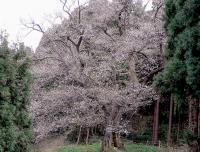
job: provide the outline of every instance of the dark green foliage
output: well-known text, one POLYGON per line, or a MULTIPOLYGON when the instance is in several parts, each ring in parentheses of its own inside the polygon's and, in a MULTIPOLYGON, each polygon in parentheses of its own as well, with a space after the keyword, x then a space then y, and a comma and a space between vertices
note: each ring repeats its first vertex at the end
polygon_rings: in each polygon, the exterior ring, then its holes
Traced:
POLYGON ((196 140, 198 138, 196 134, 195 136, 191 131, 185 130, 184 130, 182 134, 183 138, 188 145, 192 145, 192 141, 196 140))
POLYGON ((157 76, 155 80, 155 85, 160 88, 162 92, 173 94, 173 95, 178 103, 182 103, 185 99, 188 94, 194 96, 192 97, 200 98, 200 80, 199 82, 200 76, 200 0, 167 0, 166 5, 165 18, 166 20, 165 27, 168 38, 167 43, 165 54, 166 54, 167 63, 165 67, 164 72, 157 76))
POLYGON ((29 103, 30 90, 31 78, 28 69, 29 61, 24 58, 25 56, 24 51, 24 47, 20 46, 15 54, 8 46, 7 37, 1 34, 0 47, 0 152, 26 152, 30 151, 29 147, 31 138, 31 122, 29 118, 28 113, 27 107, 29 103))
POLYGON ((166 54, 167 62, 163 73, 156 77, 155 81, 155 85, 164 93, 174 94, 173 95, 177 104, 182 104, 188 94, 200 98, 200 80, 199 82, 200 74, 200 46, 199 48, 200 40, 200 0, 167 0, 166 5, 166 22, 165 26, 167 35, 168 36, 167 45, 165 53, 166 54))
POLYGON ((138 133, 134 134, 130 134, 128 138, 132 137, 131 138, 131 140, 134 142, 142 143, 146 143, 147 141, 151 141, 152 137, 152 132, 151 128, 146 128, 142 130, 138 133))
MULTIPOLYGON (((196 99, 200 99, 200 0, 166 0, 165 17, 165 28, 168 39, 167 40, 167 45, 165 51, 165 56, 167 60, 164 71, 155 78, 154 84, 163 94, 168 95, 172 95, 174 99, 177 109, 177 117, 181 118, 183 122, 187 114, 188 108, 186 100, 189 96, 196 99)), ((181 129, 179 137, 184 139, 183 134, 181 129)), ((168 129, 161 126, 163 133, 168 129)), ((175 136, 171 138, 176 138, 176 129, 173 134, 175 136)), ((176 122, 174 123, 178 123, 178 118, 173 118, 176 122)))

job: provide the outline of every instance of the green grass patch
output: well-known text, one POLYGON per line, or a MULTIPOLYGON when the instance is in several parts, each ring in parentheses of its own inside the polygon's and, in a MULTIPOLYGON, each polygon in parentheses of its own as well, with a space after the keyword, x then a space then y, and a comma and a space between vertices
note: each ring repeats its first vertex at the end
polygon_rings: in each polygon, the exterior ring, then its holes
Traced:
POLYGON ((150 146, 139 144, 135 145, 137 144, 132 144, 128 143, 130 144, 126 144, 126 151, 129 152, 157 152, 158 150, 158 148, 154 146, 150 146))
POLYGON ((69 145, 62 148, 57 151, 58 152, 99 152, 100 148, 100 144, 94 143, 96 144, 86 145, 69 145))
MULTIPOLYGON (((85 145, 69 145, 62 148, 57 151, 58 152, 99 152, 101 147, 100 143, 93 143, 95 144, 85 145)), ((125 142, 125 146, 126 150, 122 151, 124 150, 113 149, 112 152, 156 152, 158 151, 157 147, 144 145, 140 144, 134 144, 131 142, 125 142)))

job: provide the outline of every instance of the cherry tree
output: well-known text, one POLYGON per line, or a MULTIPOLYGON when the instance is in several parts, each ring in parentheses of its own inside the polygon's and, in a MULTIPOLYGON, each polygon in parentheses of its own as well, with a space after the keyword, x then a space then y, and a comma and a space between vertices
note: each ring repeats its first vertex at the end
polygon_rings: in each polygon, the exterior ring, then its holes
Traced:
MULTIPOLYGON (((130 112, 135 113, 142 106, 149 104, 153 101, 158 100, 158 95, 151 86, 147 86, 144 82, 145 77, 159 65, 155 64, 159 61, 155 56, 150 47, 155 47, 159 34, 154 30, 155 28, 151 15, 144 11, 144 7, 140 1, 124 0, 114 0, 111 2, 104 0, 90 0, 87 5, 80 5, 70 13, 71 17, 64 20, 61 25, 57 25, 45 32, 38 47, 33 60, 32 72, 35 77, 35 83, 32 89, 33 96, 31 110, 32 116, 34 120, 34 127, 38 141, 59 130, 68 133, 76 127, 90 127, 100 124, 105 127, 105 133, 102 145, 102 152, 106 152, 112 147, 112 143, 119 148, 123 147, 123 143, 120 139, 120 132, 126 127, 122 120, 123 114, 130 112)), ((62 1, 65 6, 67 1, 62 1)))

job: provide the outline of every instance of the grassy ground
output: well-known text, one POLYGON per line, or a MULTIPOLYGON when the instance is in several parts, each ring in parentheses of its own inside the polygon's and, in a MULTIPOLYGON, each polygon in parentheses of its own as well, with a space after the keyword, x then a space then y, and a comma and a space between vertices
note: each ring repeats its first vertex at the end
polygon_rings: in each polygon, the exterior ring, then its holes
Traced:
MULTIPOLYGON (((65 138, 62 136, 57 136, 59 137, 55 137, 47 139, 39 144, 34 146, 33 152, 99 152, 101 147, 100 143, 100 139, 97 139, 99 138, 93 140, 93 144, 87 145, 78 145, 68 144, 65 142, 65 138), (65 145, 67 146, 62 146, 65 145)), ((125 146, 126 150, 122 151, 115 149, 112 150, 112 152, 188 152, 187 146, 179 147, 167 147, 163 145, 161 145, 161 148, 156 147, 152 146, 148 146, 143 144, 134 144, 130 141, 125 140, 125 146)))
MULTIPOLYGON (((70 145, 62 148, 57 151, 58 152, 99 152, 100 150, 100 144, 96 143, 95 144, 87 145, 78 145, 80 146, 74 145, 70 145)), ((125 152, 156 152, 158 151, 157 147, 152 146, 140 145, 141 144, 137 145, 130 142, 126 142, 125 145, 126 149, 125 152)), ((121 151, 116 149, 113 149, 112 152, 122 152, 122 149, 121 151)))

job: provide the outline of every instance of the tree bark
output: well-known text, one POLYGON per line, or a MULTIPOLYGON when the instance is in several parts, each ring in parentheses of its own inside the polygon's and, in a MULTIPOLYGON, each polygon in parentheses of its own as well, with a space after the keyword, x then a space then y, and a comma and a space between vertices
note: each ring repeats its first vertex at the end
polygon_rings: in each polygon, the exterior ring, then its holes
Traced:
POLYGON ((109 127, 110 126, 106 127, 105 132, 104 139, 103 137, 101 152, 110 152, 110 151, 112 147, 112 141, 113 143, 112 139, 113 137, 112 136, 112 132, 109 127))
POLYGON ((121 139, 120 138, 118 127, 121 119, 121 112, 120 107, 121 106, 113 104, 115 105, 113 105, 110 113, 107 108, 107 111, 105 108, 105 112, 107 116, 106 125, 107 123, 105 130, 104 138, 103 139, 101 152, 109 152, 112 148, 113 141, 114 141, 117 148, 122 148, 123 144, 121 139))
POLYGON ((194 116, 195 114, 194 121, 195 121, 194 126, 195 124, 194 131, 194 135, 198 136, 199 138, 199 129, 200 131, 199 124, 199 100, 196 99, 195 102, 195 103, 194 107, 195 105, 194 110, 194 116))
POLYGON ((129 71, 131 82, 136 83, 134 84, 139 84, 139 82, 136 71, 136 69, 135 71, 136 67, 135 64, 136 66, 136 62, 134 58, 135 57, 130 57, 129 60, 129 64, 130 70, 129 71))
POLYGON ((198 105, 199 103, 198 108, 198 137, 200 137, 200 100, 197 101, 199 102, 198 105))
POLYGON ((193 100, 189 99, 189 107, 188 114, 189 112, 188 116, 189 120, 188 119, 189 123, 188 121, 189 129, 192 130, 192 101, 193 100))
POLYGON ((154 106, 154 111, 153 122, 154 120, 153 125, 153 137, 152 141, 154 145, 158 145, 158 137, 159 123, 159 106, 160 100, 156 100, 158 101, 155 101, 154 106))
MULTIPOLYGON (((189 103, 189 128, 193 134, 194 137, 199 137, 199 129, 200 131, 199 124, 199 100, 190 98, 189 103)), ((192 152, 197 152, 199 151, 198 140, 199 139, 193 139, 195 140, 191 141, 190 150, 192 152)))
POLYGON ((199 105, 198 100, 194 99, 192 99, 191 102, 191 122, 190 126, 191 130, 192 131, 194 135, 198 135, 198 114, 199 116, 198 111, 198 107, 199 105))
POLYGON ((88 144, 89 136, 89 132, 90 128, 87 128, 87 132, 86 139, 86 146, 88 144))
POLYGON ((171 96, 170 103, 170 107, 169 120, 168 129, 167 140, 167 144, 169 147, 172 143, 172 136, 171 138, 172 134, 171 136, 172 132, 172 124, 173 110, 173 103, 174 105, 172 94, 171 96))
POLYGON ((81 134, 82 126, 79 127, 79 132, 76 144, 78 145, 80 140, 81 134))
POLYGON ((92 127, 91 130, 91 136, 94 136, 94 127, 92 127))
POLYGON ((198 102, 199 101, 195 100, 195 103, 194 107, 195 105, 194 110, 194 135, 196 135, 197 137, 198 133, 198 102))
POLYGON ((180 130, 180 122, 181 124, 180 114, 178 110, 177 115, 178 113, 178 118, 177 131, 177 142, 179 142, 179 138, 180 130))
POLYGON ((97 132, 98 125, 94 127, 94 133, 96 136, 97 132))
POLYGON ((114 147, 118 148, 119 149, 124 149, 124 145, 122 141, 119 133, 113 133, 113 141, 114 147))

